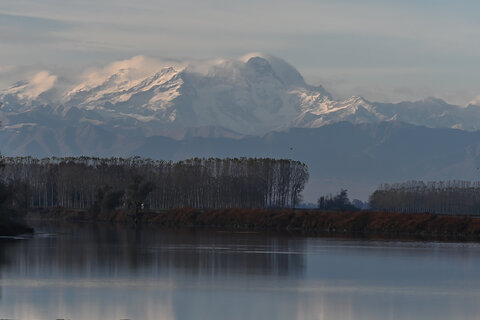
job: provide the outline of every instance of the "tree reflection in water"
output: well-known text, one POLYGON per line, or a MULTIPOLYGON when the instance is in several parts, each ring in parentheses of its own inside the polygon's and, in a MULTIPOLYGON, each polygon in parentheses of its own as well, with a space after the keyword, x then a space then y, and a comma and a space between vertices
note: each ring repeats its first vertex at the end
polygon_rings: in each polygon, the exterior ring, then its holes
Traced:
MULTIPOLYGON (((165 319, 172 319, 185 312, 183 305, 186 301, 197 302, 210 296, 195 294, 198 290, 202 291, 212 286, 225 286, 218 291, 217 301, 222 299, 222 290, 247 290, 252 284, 266 286, 286 277, 294 281, 301 278, 305 267, 303 251, 305 242, 303 238, 267 235, 262 233, 235 233, 206 230, 179 230, 83 223, 71 224, 51 224, 43 222, 35 226, 37 233, 34 238, 2 247, 2 253, 9 258, 10 263, 0 268, 8 277, 6 284, 8 296, 5 306, 10 300, 19 306, 6 316, 17 318, 28 318, 35 312, 47 312, 49 316, 65 316, 72 309, 96 317, 113 312, 120 317, 139 314, 151 319, 156 319, 157 315, 148 316, 144 313, 169 312, 165 319), (59 315, 48 310, 67 310, 59 315), (31 305, 27 308, 21 307, 22 303, 31 305), (75 301, 68 301, 72 297, 77 297, 75 301)), ((218 311, 222 313, 228 312, 228 307, 218 311)))
POLYGON ((251 319, 362 319, 379 320, 388 317, 398 319, 477 319, 480 312, 480 281, 477 276, 480 259, 480 244, 400 242, 312 238, 259 233, 236 233, 207 230, 179 230, 97 224, 67 224, 52 225, 40 223, 34 226, 38 232, 33 239, 2 244, 3 263, 0 267, 2 294, 0 301, 0 318, 29 319, 53 319, 57 318, 86 319, 251 319))
MULTIPOLYGON (((301 276, 304 265, 303 250, 304 242, 299 239, 279 236, 268 236, 262 233, 236 233, 201 230, 168 230, 143 227, 139 228, 101 224, 65 224, 54 227, 61 231, 54 236, 25 241, 14 247, 7 246, 4 250, 4 255, 10 256, 12 261, 11 267, 18 268, 25 271, 26 275, 39 276, 46 272, 52 275, 85 276, 129 276, 133 274, 144 274, 157 275, 177 273, 187 273, 191 276, 221 276, 225 274, 232 274, 282 276, 301 276)), ((47 231, 50 226, 43 224, 39 228, 47 231)))
POLYGON ((12 237, 13 238, 6 238, 0 239, 0 299, 1 301, 3 291, 2 286, 3 270, 11 263, 12 256, 7 252, 7 248, 12 249, 14 249, 16 245, 21 240, 18 240, 12 237))

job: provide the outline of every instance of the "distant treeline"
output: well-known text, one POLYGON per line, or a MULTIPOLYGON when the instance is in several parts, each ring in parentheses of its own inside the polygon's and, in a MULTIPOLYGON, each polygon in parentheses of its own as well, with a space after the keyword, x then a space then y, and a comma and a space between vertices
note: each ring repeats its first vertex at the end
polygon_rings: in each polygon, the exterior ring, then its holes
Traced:
POLYGON ((187 207, 200 208, 263 208, 276 207, 281 208, 294 207, 301 199, 301 193, 309 177, 307 166, 301 162, 288 159, 230 158, 223 159, 213 158, 195 158, 177 162, 147 159, 138 157, 126 158, 101 158, 85 157, 51 158, 37 159, 30 157, 2 157, 3 166, 0 170, 0 179, 4 181, 14 193, 11 206, 26 208, 51 208, 56 207, 86 209, 93 207, 100 196, 109 190, 124 192, 133 181, 140 179, 154 185, 153 191, 149 192, 143 203, 143 207, 155 209, 187 207))
MULTIPOLYGON (((357 211, 363 208, 355 206, 349 199, 346 189, 341 189, 339 193, 335 195, 330 194, 328 195, 322 196, 318 199, 317 203, 317 207, 319 210, 332 211, 357 211)), ((360 200, 355 200, 362 204, 360 200)))
POLYGON ((480 214, 480 182, 459 181, 431 182, 426 183, 422 181, 409 181, 390 185, 388 184, 383 185, 370 196, 370 205, 372 209, 393 212, 422 213, 426 212, 430 213, 447 214, 460 214, 475 215, 480 214))

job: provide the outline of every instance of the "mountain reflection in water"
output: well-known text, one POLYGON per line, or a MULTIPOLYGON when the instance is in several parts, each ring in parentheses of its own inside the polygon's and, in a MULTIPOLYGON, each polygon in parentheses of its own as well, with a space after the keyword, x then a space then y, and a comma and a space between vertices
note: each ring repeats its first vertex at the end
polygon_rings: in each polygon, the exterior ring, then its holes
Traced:
POLYGON ((38 232, 32 239, 0 241, 0 318, 29 319, 270 319, 449 319, 453 318, 476 319, 480 311, 480 282, 476 276, 480 261, 480 247, 476 244, 464 244, 338 240, 257 233, 235 233, 206 230, 172 230, 98 224, 59 224, 37 223, 36 228, 38 232))

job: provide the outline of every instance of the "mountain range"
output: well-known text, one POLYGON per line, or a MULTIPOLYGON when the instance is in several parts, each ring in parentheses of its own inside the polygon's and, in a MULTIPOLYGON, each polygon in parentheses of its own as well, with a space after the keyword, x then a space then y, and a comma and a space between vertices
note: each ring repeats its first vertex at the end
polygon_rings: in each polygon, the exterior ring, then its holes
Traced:
POLYGON ((307 84, 296 69, 281 59, 268 55, 250 54, 240 59, 224 59, 191 63, 177 62, 167 65, 156 63, 142 56, 114 63, 103 68, 87 70, 75 80, 62 78, 43 71, 0 92, 1 150, 4 155, 61 156, 74 155, 119 156, 137 155, 176 160, 188 157, 264 156, 293 158, 306 162, 310 167, 311 181, 305 193, 306 200, 312 200, 321 193, 344 187, 363 200, 379 183, 415 179, 475 179, 480 140, 480 107, 473 105, 464 107, 451 105, 439 99, 431 98, 415 102, 387 103, 370 102, 360 96, 338 101, 322 87, 307 84))

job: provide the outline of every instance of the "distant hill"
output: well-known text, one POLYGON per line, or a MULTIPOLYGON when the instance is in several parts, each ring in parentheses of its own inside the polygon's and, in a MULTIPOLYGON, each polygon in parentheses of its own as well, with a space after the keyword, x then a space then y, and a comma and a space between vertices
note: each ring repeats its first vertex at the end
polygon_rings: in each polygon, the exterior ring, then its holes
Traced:
POLYGON ((352 197, 366 198, 379 183, 412 179, 478 179, 480 132, 480 106, 458 107, 434 98, 415 102, 387 103, 370 102, 360 97, 354 97, 342 101, 336 100, 322 87, 308 85, 297 70, 282 59, 262 54, 251 54, 239 59, 222 59, 209 61, 160 64, 141 56, 117 62, 100 69, 88 69, 79 79, 61 79, 47 71, 43 71, 0 92, 0 151, 6 155, 29 155, 38 157, 78 155, 105 156, 125 156, 136 155, 175 160, 196 156, 207 157, 288 157, 306 162, 310 167, 311 181, 305 193, 307 201, 315 201, 317 195, 347 187, 352 197))
POLYGON ((137 132, 126 129, 113 132, 107 128, 88 124, 65 128, 49 128, 27 127, 28 139, 18 139, 15 129, 1 130, 0 137, 2 144, 2 152, 6 155, 31 155, 37 157, 71 155, 113 156, 128 156, 137 155, 159 159, 176 160, 192 157, 262 157, 291 158, 305 162, 310 168, 310 182, 304 192, 306 200, 313 201, 321 194, 337 191, 341 188, 347 188, 352 198, 367 199, 368 195, 381 183, 419 179, 429 180, 450 179, 460 179, 477 180, 480 176, 479 168, 480 164, 480 131, 471 132, 457 129, 433 128, 422 127, 395 121, 370 124, 353 124, 349 122, 336 123, 316 128, 292 128, 282 131, 274 131, 262 136, 236 136, 229 138, 207 134, 202 136, 191 135, 179 140, 163 136, 153 136, 146 138, 137 132))

